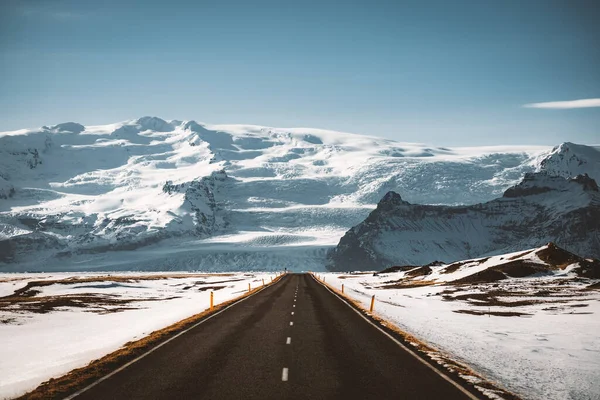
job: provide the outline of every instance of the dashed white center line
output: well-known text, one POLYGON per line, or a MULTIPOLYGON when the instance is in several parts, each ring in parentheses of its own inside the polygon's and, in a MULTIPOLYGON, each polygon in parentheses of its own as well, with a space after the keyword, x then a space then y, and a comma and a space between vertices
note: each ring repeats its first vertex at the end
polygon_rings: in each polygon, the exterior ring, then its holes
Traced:
POLYGON ((293 305, 294 309, 296 306, 297 305, 293 305))
POLYGON ((289 371, 288 368, 283 368, 282 373, 282 381, 288 381, 288 375, 289 371))
POLYGON ((286 344, 289 344, 287 345, 291 344, 291 337, 287 337, 286 344))
POLYGON ((294 315, 294 312, 291 312, 291 315, 294 315))
POLYGON ((293 321, 290 321, 290 326, 293 326, 293 321))

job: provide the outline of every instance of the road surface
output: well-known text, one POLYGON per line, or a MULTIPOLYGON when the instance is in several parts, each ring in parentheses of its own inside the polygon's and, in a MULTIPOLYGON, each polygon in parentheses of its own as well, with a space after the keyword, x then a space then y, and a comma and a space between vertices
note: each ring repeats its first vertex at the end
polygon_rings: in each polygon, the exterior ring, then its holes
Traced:
POLYGON ((368 322, 341 300, 307 274, 289 274, 278 283, 268 287, 210 319, 75 397, 79 400, 136 399, 401 399, 467 399, 467 395, 420 362, 368 322))

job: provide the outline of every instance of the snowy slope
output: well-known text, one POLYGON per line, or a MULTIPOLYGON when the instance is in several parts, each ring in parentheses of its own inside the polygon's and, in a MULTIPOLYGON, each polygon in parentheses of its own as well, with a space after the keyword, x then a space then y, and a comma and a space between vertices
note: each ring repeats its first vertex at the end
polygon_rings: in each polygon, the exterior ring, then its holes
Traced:
POLYGON ((563 176, 567 178, 582 174, 587 174, 599 183, 600 181, 600 147, 594 146, 587 146, 566 142, 552 149, 552 151, 541 160, 539 166, 539 170, 543 170, 553 175, 563 176))
POLYGON ((321 274, 329 285, 339 290, 344 285, 346 294, 361 303, 366 308, 370 307, 371 296, 375 296, 375 313, 438 350, 446 357, 467 365, 477 373, 526 399, 600 399, 600 343, 597 338, 600 327, 600 261, 587 261, 552 245, 486 258, 460 261, 454 264, 402 269, 377 273, 321 274))
POLYGON ((210 125, 189 121, 165 121, 153 116, 102 126, 85 126, 72 122, 36 129, 0 133, 0 268, 6 270, 72 269, 153 269, 288 268, 322 268, 326 250, 334 246, 347 229, 364 219, 383 195, 391 190, 402 192, 405 200, 427 204, 472 204, 492 199, 520 180, 524 173, 546 168, 540 163, 552 150, 542 146, 517 147, 442 148, 346 133, 304 128, 285 129, 244 125, 210 125))
POLYGON ((553 241, 569 250, 587 257, 600 258, 600 192, 595 181, 586 175, 570 179, 549 175, 545 172, 526 173, 522 182, 506 190, 503 197, 489 202, 468 206, 441 206, 412 204, 405 201, 395 192, 387 193, 376 208, 364 221, 351 229, 343 236, 337 247, 328 254, 330 269, 341 271, 381 269, 391 265, 422 265, 438 260, 447 262, 473 257, 510 252, 541 245, 553 241))

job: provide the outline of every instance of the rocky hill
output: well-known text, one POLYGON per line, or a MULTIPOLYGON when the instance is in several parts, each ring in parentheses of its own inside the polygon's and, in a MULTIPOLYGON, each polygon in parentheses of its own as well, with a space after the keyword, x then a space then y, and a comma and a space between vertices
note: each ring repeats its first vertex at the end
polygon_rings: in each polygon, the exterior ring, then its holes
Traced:
POLYGON ((586 174, 569 179, 540 172, 526 174, 521 183, 506 190, 503 197, 488 202, 467 206, 445 206, 412 204, 403 200, 400 195, 394 192, 387 193, 367 218, 346 233, 335 248, 328 253, 328 268, 332 270, 377 270, 393 265, 423 265, 435 260, 447 262, 510 252, 540 246, 549 242, 554 242, 569 251, 588 257, 600 258, 600 194, 597 183, 586 174))

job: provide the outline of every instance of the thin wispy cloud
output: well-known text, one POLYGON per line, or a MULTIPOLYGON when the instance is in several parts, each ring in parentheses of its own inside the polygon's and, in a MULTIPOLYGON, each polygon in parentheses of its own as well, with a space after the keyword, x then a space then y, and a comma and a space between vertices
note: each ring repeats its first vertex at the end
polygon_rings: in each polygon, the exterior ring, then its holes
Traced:
POLYGON ((584 99, 565 101, 544 102, 538 103, 525 104, 523 107, 529 108, 550 109, 572 109, 585 108, 600 107, 600 98, 593 98, 591 99, 584 99))

